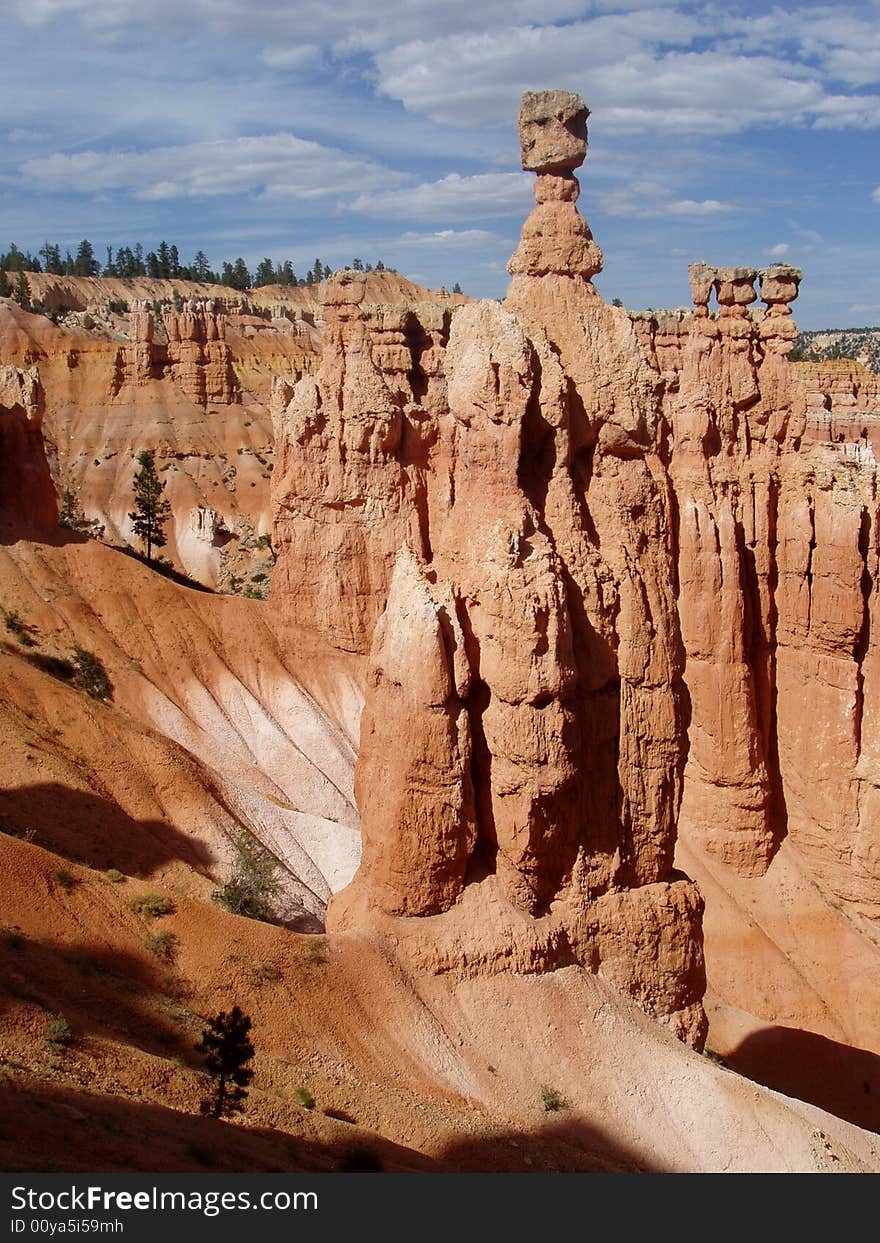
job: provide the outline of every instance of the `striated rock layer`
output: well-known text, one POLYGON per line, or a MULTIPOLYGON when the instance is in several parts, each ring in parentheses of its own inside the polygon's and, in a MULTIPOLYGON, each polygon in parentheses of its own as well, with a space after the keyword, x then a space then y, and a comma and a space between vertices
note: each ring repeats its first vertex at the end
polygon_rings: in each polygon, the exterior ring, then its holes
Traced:
POLYGON ((363 829, 363 862, 353 884, 330 903, 328 928, 382 927, 423 967, 464 972, 541 971, 574 961, 607 977, 697 1046, 705 1036, 699 893, 672 865, 685 754, 684 654, 676 611, 673 504, 657 442, 657 386, 627 316, 606 306, 590 282, 602 258, 576 208, 575 169, 586 150, 586 109, 576 95, 548 92, 525 98, 520 120, 524 166, 537 171, 537 206, 510 267, 514 277, 506 304, 476 303, 443 317, 420 307, 393 326, 365 307, 358 274, 341 274, 328 291, 324 353, 318 375, 276 388, 276 589, 300 624, 328 628, 339 646, 371 653, 356 782, 363 829))

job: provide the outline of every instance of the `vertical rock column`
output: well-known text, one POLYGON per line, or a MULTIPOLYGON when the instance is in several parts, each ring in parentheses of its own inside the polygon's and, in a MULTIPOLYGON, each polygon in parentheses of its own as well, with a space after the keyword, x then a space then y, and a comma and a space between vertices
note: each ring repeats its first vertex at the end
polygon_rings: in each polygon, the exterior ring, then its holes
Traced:
POLYGON ((286 384, 276 390, 273 407, 277 455, 272 488, 277 558, 272 593, 283 597, 290 620, 309 629, 319 628, 342 650, 368 652, 374 627, 385 606, 398 550, 408 542, 421 553, 424 537, 419 511, 420 469, 405 463, 403 401, 397 375, 392 371, 390 384, 374 359, 372 334, 362 308, 366 278, 357 271, 340 271, 323 286, 324 337, 321 364, 316 376, 304 376, 292 389, 286 384))
POLYGON ((767 661, 772 642, 768 584, 771 569, 769 545, 775 525, 775 492, 763 457, 749 458, 749 421, 760 408, 757 372, 757 332, 746 308, 756 299, 754 269, 694 265, 689 269, 695 309, 678 395, 671 404, 673 443, 670 470, 678 511, 679 617, 687 656, 686 677, 691 713, 682 823, 708 848, 744 874, 761 874, 778 843, 772 816, 772 784, 767 762, 772 696, 767 661), (716 318, 707 307, 714 286, 721 309, 716 318))
POLYGON ((445 361, 446 393, 436 448, 427 461, 429 541, 401 549, 384 614, 374 632, 356 782, 365 838, 362 866, 352 885, 330 903, 328 928, 369 927, 386 931, 426 963, 464 970, 551 969, 572 960, 603 974, 687 1040, 699 1045, 705 1032, 699 894, 673 870, 672 860, 683 763, 682 652, 676 617, 668 490, 661 462, 652 448, 657 375, 642 361, 629 318, 605 306, 589 279, 601 267, 601 254, 577 210, 574 172, 586 150, 586 107, 564 91, 525 95, 520 119, 524 166, 538 171, 537 204, 510 265, 514 277, 506 304, 476 303, 454 311, 445 361))

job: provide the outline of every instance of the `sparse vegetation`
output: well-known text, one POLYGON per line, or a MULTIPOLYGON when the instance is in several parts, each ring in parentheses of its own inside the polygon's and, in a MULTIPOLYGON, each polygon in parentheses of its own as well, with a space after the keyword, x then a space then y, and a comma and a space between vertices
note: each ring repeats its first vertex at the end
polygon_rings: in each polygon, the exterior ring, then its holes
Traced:
POLYGON ((131 903, 131 908, 135 913, 153 918, 158 918, 173 913, 174 909, 173 902, 167 896, 156 893, 147 893, 136 896, 131 903))
POLYGON ((174 933, 168 930, 162 930, 147 937, 147 947, 152 954, 166 962, 173 962, 176 953, 178 942, 174 933))
POLYGON ((213 1096, 202 1101, 202 1112, 216 1118, 231 1115, 242 1110, 248 1087, 253 1077, 253 1070, 246 1065, 254 1057, 254 1048, 249 1038, 252 1020, 235 1005, 230 1013, 220 1012, 202 1032, 202 1038, 195 1046, 196 1051, 205 1056, 207 1070, 216 1080, 216 1088, 213 1096))
POLYGON ((110 867, 104 873, 105 879, 109 882, 115 884, 123 883, 126 879, 123 873, 114 867, 110 867))
POLYGON ((66 868, 58 868, 54 873, 54 878, 57 884, 68 891, 74 888, 77 883, 76 879, 66 868))
POLYGON ((212 895, 213 900, 230 912, 250 918, 270 922, 273 917, 273 901, 279 892, 278 863, 268 850, 240 825, 232 837, 236 857, 231 878, 212 895))
POLYGON ((16 640, 21 645, 29 648, 37 646, 37 637, 38 632, 35 627, 28 623, 17 610, 4 609, 4 623, 7 630, 16 640))
POLYGON ((788 356, 790 361, 822 362, 848 358, 859 361, 873 371, 880 371, 880 328, 864 326, 860 328, 802 331, 796 339, 795 348, 788 356))
POLYGON ((113 687, 102 661, 94 654, 76 645, 72 650, 73 684, 96 700, 105 701, 113 698, 113 687))
POLYGON ((282 973, 275 965, 268 963, 261 963, 253 968, 252 975, 254 980, 258 985, 267 982, 274 982, 282 979, 282 973))
POLYGON ((565 1101, 561 1094, 553 1088, 543 1085, 541 1089, 541 1098, 545 1112, 556 1112, 562 1110, 565 1106, 565 1101))
POLYGON ((306 1087, 301 1087, 296 1089, 294 1096, 296 1103, 308 1110, 313 1110, 316 1103, 313 1095, 306 1087))
POLYGON ((57 1047, 64 1047, 72 1041, 72 1031, 68 1022, 63 1013, 59 1011, 48 1018, 44 1027, 44 1040, 47 1045, 57 1047))
POLYGON ((307 958, 308 962, 315 965, 324 965, 326 962, 326 941, 322 938, 314 937, 309 940, 307 958))

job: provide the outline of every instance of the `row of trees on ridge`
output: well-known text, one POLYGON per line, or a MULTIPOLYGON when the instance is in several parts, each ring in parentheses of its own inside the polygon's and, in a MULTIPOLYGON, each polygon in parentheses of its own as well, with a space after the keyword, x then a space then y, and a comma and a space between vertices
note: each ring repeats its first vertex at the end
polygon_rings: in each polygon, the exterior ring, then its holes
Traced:
MULTIPOLYGON (((83 238, 73 255, 68 248, 63 255, 60 246, 47 240, 34 255, 12 243, 7 251, 0 254, 0 273, 43 272, 61 276, 178 279, 225 285, 239 291, 271 284, 286 286, 313 285, 333 274, 330 266, 317 257, 305 277, 298 277, 290 260, 274 261, 268 257, 263 258, 252 273, 242 257, 223 262, 219 270, 214 269, 204 251, 199 248, 189 264, 182 263, 178 247, 163 240, 156 249, 145 252, 142 244, 116 248, 105 246, 106 261, 100 262, 90 241, 83 238)), ((380 259, 373 265, 356 257, 350 266, 359 271, 392 271, 380 259)))

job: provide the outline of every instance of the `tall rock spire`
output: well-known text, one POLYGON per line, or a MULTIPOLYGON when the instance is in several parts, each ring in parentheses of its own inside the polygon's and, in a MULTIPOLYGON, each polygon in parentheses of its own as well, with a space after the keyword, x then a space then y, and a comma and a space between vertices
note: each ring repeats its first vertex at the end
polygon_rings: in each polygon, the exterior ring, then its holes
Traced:
POLYGON ((511 274, 541 276, 553 273, 590 278, 603 269, 602 252, 593 239, 588 225, 576 208, 580 185, 573 172, 584 162, 587 150, 587 119, 590 112, 578 94, 562 91, 525 92, 519 112, 519 132, 523 169, 537 173, 535 192, 537 205, 524 224, 519 246, 507 266, 511 274))

